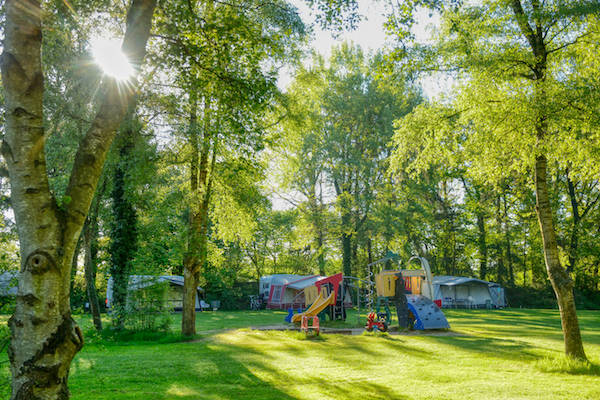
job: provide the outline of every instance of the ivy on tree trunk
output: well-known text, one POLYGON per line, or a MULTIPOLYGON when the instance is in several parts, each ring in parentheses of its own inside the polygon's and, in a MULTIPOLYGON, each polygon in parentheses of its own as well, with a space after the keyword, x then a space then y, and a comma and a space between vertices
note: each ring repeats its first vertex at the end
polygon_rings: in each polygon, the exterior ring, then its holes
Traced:
MULTIPOLYGON (((11 367, 13 400, 64 399, 69 398, 68 379, 71 361, 83 345, 82 333, 71 316, 69 299, 71 268, 76 245, 98 182, 107 151, 126 110, 133 91, 119 87, 114 79, 107 78, 101 90, 98 112, 79 146, 64 198, 58 203, 50 191, 46 166, 43 102, 44 90, 44 77, 41 60, 43 11, 39 0, 7 0, 4 4, 5 18, 3 50, 1 68, 5 99, 6 122, 2 152, 7 164, 11 188, 11 198, 20 242, 21 262, 15 312, 9 321, 12 337, 8 352, 11 367)), ((133 0, 128 14, 123 49, 135 66, 139 67, 143 59, 155 5, 155 0, 133 0)))
POLYGON ((125 173, 127 166, 127 160, 131 153, 132 145, 130 141, 131 132, 127 128, 124 132, 127 137, 126 142, 120 150, 120 159, 114 173, 112 195, 114 220, 111 229, 111 243, 110 248, 111 262, 110 272, 113 279, 113 296, 112 311, 113 321, 116 328, 122 329, 125 321, 129 278, 132 270, 132 264, 137 246, 136 213, 126 189, 125 173))

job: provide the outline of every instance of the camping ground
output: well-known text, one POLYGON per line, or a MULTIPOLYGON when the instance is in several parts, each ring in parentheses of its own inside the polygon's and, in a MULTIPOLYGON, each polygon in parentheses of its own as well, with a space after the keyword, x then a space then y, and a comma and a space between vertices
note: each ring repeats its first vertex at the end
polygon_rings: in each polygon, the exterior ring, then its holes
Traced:
MULTIPOLYGON (((77 317, 86 332, 87 345, 75 358, 69 381, 73 399, 307 399, 546 399, 600 399, 600 314, 596 311, 579 311, 585 348, 591 364, 569 363, 564 361, 559 315, 557 310, 507 310, 445 310, 453 330, 443 335, 367 335, 353 336, 326 334, 316 340, 308 340, 298 332, 260 331, 248 329, 252 326, 279 324, 285 314, 279 311, 237 312, 205 312, 198 315, 198 331, 203 333, 184 343, 176 333, 145 336, 139 333, 116 340, 108 335, 93 335, 88 315, 77 317)), ((8 394, 9 373, 6 353, 2 353, 2 398, 8 394)), ((173 315, 172 331, 177 333, 178 315, 173 315)), ((345 324, 355 323, 357 315, 351 314, 345 324)))

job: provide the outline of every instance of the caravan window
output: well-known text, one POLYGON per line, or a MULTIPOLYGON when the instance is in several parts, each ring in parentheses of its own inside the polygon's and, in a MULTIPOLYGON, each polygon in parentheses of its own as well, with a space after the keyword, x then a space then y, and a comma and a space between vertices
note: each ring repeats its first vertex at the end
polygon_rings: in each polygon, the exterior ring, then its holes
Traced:
POLYGON ((275 286, 273 286, 273 293, 271 301, 276 303, 280 302, 281 296, 281 286, 279 285, 275 286))

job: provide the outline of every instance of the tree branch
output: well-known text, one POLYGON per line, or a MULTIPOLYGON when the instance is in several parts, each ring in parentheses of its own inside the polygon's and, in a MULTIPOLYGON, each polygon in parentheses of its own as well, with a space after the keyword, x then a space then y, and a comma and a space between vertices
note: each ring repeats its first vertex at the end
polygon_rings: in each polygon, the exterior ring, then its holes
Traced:
POLYGON ((518 25, 522 32, 525 36, 534 52, 537 52, 537 43, 535 34, 533 30, 528 21, 528 19, 523 8, 520 0, 512 0, 512 6, 518 25))
MULTIPOLYGON (((135 93, 135 83, 133 79, 123 85, 112 78, 107 78, 104 85, 104 94, 101 106, 78 149, 66 194, 68 203, 66 207, 67 224, 65 234, 67 238, 77 236, 80 230, 92 200, 102 169, 107 154, 111 144, 132 100, 135 93)), ((149 35, 153 15, 157 0, 133 0, 127 16, 127 27, 123 42, 122 49, 129 59, 135 70, 139 73, 146 51, 146 45, 149 35)))

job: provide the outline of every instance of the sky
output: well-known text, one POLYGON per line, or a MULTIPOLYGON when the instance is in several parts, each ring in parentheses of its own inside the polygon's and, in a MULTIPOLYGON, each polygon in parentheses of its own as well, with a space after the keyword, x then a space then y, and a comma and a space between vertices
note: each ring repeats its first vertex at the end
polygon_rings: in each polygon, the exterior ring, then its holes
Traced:
MULTIPOLYGON (((314 33, 310 46, 327 57, 330 55, 332 46, 341 44, 345 41, 350 41, 361 46, 366 52, 378 50, 391 43, 387 37, 383 26, 386 20, 386 12, 385 1, 359 0, 359 14, 363 17, 355 30, 346 31, 335 37, 329 32, 321 29, 317 26, 314 27, 314 33)), ((413 31, 418 41, 423 42, 429 41, 432 29, 439 20, 435 17, 431 17, 427 11, 421 10, 416 13, 416 25, 413 31)), ((420 79, 420 83, 426 96, 431 99, 436 97, 442 92, 451 89, 452 82, 443 76, 431 76, 420 79)), ((292 0, 291 2, 298 8, 301 18, 307 23, 314 23, 315 18, 313 13, 304 0, 292 0)), ((290 68, 284 68, 278 82, 281 89, 285 90, 291 81, 293 72, 290 68)))

